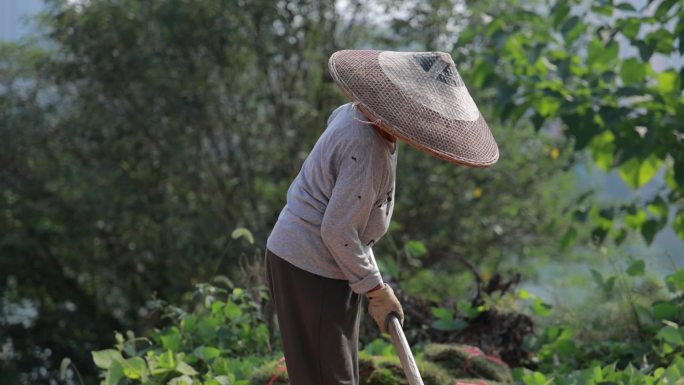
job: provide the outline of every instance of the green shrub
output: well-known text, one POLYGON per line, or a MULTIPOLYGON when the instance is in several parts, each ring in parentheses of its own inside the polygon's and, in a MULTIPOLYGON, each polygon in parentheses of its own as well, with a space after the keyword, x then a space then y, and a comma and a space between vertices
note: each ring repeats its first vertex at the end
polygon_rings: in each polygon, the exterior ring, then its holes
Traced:
POLYGON ((182 385, 246 385, 255 372, 274 357, 269 345, 269 332, 262 315, 261 301, 267 297, 264 291, 257 289, 250 292, 237 288, 231 291, 206 284, 198 284, 195 291, 196 307, 191 313, 161 302, 158 306, 171 321, 170 325, 161 329, 155 329, 150 338, 138 338, 129 332, 126 337, 116 332, 116 348, 92 352, 93 359, 98 368, 102 369, 103 385, 130 384, 153 385, 159 384, 182 385))

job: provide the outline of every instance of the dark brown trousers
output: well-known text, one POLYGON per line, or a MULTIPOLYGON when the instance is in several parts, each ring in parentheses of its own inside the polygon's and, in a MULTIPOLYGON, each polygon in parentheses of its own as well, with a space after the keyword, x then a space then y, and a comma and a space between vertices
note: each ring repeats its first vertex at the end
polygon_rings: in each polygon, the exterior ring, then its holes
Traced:
POLYGON ((274 302, 281 334, 287 370, 291 385, 359 385, 358 348, 358 340, 360 316, 360 296, 351 290, 346 280, 331 279, 313 274, 298 268, 267 250, 266 255, 267 276, 271 297, 274 302))

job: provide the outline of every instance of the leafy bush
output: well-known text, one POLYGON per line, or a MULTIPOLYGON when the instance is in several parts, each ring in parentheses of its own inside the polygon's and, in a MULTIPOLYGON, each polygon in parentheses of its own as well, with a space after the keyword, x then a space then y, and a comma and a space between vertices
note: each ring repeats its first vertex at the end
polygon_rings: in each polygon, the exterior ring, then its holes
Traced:
POLYGON ((160 302, 156 305, 172 323, 161 329, 156 329, 150 338, 138 337, 129 332, 125 338, 121 333, 116 333, 116 348, 92 352, 94 362, 102 371, 103 385, 130 384, 152 385, 159 384, 182 385, 210 385, 247 384, 252 374, 274 357, 269 341, 269 331, 264 320, 262 309, 262 301, 267 299, 265 291, 261 288, 249 291, 237 288, 228 290, 207 284, 197 284, 194 294, 197 300, 195 309, 191 312, 160 302))
MULTIPOLYGON (((603 380, 618 381, 628 373, 636 372, 644 382, 625 382, 629 383, 645 383, 666 378, 671 378, 682 369, 684 350, 684 269, 680 269, 665 277, 664 281, 669 293, 668 298, 651 300, 646 306, 631 299, 630 293, 624 293, 628 299, 617 303, 625 306, 633 318, 634 332, 624 338, 609 338, 598 340, 588 340, 579 335, 587 332, 589 324, 579 329, 569 325, 552 325, 547 327, 537 336, 528 340, 528 348, 536 353, 536 362, 530 364, 541 372, 518 372, 518 378, 526 384, 540 384, 542 373, 547 373, 544 381, 552 377, 564 384, 583 383, 574 381, 597 379, 603 375, 603 380), (568 382, 561 382, 559 378, 566 378, 568 382), (582 371, 577 369, 589 368, 582 371)), ((638 261, 631 264, 627 269, 628 279, 634 280, 643 274, 643 267, 637 269, 634 265, 640 265, 638 261)), ((629 320, 622 319, 619 325, 613 325, 614 329, 629 327, 629 320)), ((614 281, 627 279, 622 276, 607 278, 614 281)))

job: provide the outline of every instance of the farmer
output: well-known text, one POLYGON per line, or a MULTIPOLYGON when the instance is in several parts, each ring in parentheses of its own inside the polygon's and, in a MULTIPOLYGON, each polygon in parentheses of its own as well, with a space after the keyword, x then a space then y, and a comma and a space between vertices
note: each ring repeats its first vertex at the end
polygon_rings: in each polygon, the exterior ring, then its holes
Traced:
POLYGON ((268 281, 280 328, 290 383, 294 385, 331 385, 360 383, 357 355, 361 297, 365 296, 369 301, 368 310, 382 332, 387 332, 388 315, 393 314, 403 323, 403 310, 391 287, 384 283, 377 266, 372 247, 387 231, 394 206, 397 137, 419 149, 451 162, 472 167, 486 167, 498 161, 498 148, 487 125, 460 78, 450 55, 440 52, 419 53, 363 50, 347 50, 334 53, 329 60, 330 74, 343 92, 352 102, 337 108, 329 117, 326 129, 320 137, 288 190, 287 201, 268 239, 266 257, 268 281))

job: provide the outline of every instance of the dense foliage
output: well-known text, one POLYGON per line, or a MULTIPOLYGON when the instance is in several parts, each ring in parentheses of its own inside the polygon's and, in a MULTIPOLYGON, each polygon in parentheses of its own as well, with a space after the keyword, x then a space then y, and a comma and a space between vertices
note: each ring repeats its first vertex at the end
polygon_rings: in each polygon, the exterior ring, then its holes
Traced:
MULTIPOLYGON (((117 348, 131 364, 121 364, 122 378, 155 361, 160 381, 176 374, 200 377, 210 373, 232 383, 271 358, 273 335, 265 339, 261 297, 231 292, 212 307, 187 309, 187 291, 196 282, 209 282, 219 274, 228 287, 258 287, 263 275, 245 254, 260 253, 229 234, 242 225, 252 230, 256 244, 262 246, 283 204, 286 189, 335 106, 345 102, 326 72, 327 58, 336 49, 370 46, 389 49, 450 51, 501 146, 501 162, 487 171, 457 168, 402 145, 397 180, 397 204, 390 233, 376 248, 384 272, 410 295, 434 305, 414 337, 457 334, 470 322, 495 307, 529 312, 548 326, 529 347, 539 358, 537 372, 520 372, 519 381, 535 385, 582 368, 577 381, 620 381, 621 376, 660 378, 681 369, 675 330, 681 334, 681 291, 664 294, 656 278, 643 275, 645 262, 620 260, 610 262, 627 274, 587 273, 594 279, 600 312, 584 307, 585 315, 568 322, 544 300, 514 287, 537 274, 535 261, 603 257, 591 244, 628 244, 637 232, 648 244, 668 225, 684 240, 684 2, 675 0, 631 2, 519 1, 508 2, 443 0, 315 1, 184 1, 93 0, 86 2, 52 0, 42 18, 43 40, 0 45, 0 373, 8 383, 50 384, 65 356, 79 369, 86 383, 96 383, 90 352, 110 345, 113 331, 135 330, 133 335, 117 334, 117 348), (607 172, 617 172, 631 189, 657 184, 654 192, 622 206, 596 206, 590 194, 578 191, 568 170, 585 159, 607 172), (154 297, 179 304, 175 318, 160 318, 162 308, 154 297), (185 330, 183 324, 194 312, 208 324, 185 330), (632 332, 639 338, 635 345, 618 343, 632 332), (612 322, 622 326, 602 333, 591 333, 612 322), (638 363, 645 355, 663 371, 638 363), (150 333, 172 319, 179 324, 150 333), (643 370, 628 374, 627 361, 643 370), (205 359, 216 352, 217 348, 223 361, 205 359), (184 355, 180 360, 163 349, 184 355)), ((680 291, 681 269, 667 280, 680 291)), ((674 255, 673 272, 682 265, 681 255, 674 255)))
MULTIPOLYGON (((129 331, 127 338, 117 332, 115 348, 92 352, 93 360, 100 369, 104 385, 139 384, 206 385, 287 383, 287 374, 279 352, 270 344, 266 322, 268 315, 264 308, 267 298, 262 287, 247 291, 238 288, 228 289, 200 283, 192 294, 190 311, 160 302, 156 308, 171 320, 170 326, 157 330, 149 337, 138 337, 129 331)), ((624 384, 679 384, 684 377, 684 325, 684 293, 684 268, 664 278, 668 294, 661 299, 650 303, 635 315, 638 328, 632 335, 616 340, 577 342, 571 325, 554 325, 529 338, 526 348, 530 353, 530 359, 513 372, 515 380, 524 385, 617 383, 624 384)), ((510 370, 495 355, 486 355, 478 349, 461 345, 434 345, 424 341, 416 343, 418 360, 426 385, 453 384, 454 380, 469 383, 465 378, 481 378, 489 385, 514 382, 510 370)), ((367 345, 361 355, 362 384, 370 385, 406 383, 388 339, 376 339, 367 345)), ((637 263, 626 270, 631 281, 644 273, 637 263)), ((435 323, 426 327, 441 328, 439 314, 435 312, 435 323)), ((63 367, 63 377, 68 378, 71 374, 66 361, 63 367)), ((467 312, 457 315, 466 324, 467 312)))
MULTIPOLYGON (((649 244, 661 229, 670 223, 680 238, 684 238, 684 151, 684 59, 684 4, 680 1, 650 1, 631 3, 563 1, 550 2, 548 12, 540 12, 522 3, 515 8, 516 19, 508 18, 511 8, 487 10, 487 16, 492 21, 466 30, 459 37, 458 46, 473 67, 473 86, 491 88, 497 108, 496 116, 505 122, 513 123, 527 115, 536 129, 552 127, 561 129, 565 135, 573 139, 576 152, 587 148, 597 166, 606 171, 616 170, 624 182, 632 189, 638 189, 651 181, 661 170, 665 172, 655 193, 626 206, 606 208, 599 213, 600 221, 591 233, 599 244, 609 235, 619 245, 631 231, 637 230, 649 244)), ((577 231, 570 226, 569 233, 577 231)))

